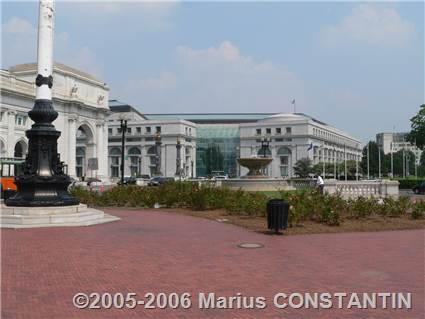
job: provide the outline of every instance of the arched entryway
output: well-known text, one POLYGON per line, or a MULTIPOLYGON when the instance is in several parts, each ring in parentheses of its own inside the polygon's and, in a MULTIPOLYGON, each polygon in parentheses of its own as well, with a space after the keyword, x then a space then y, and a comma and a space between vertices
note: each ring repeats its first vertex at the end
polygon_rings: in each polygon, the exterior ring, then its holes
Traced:
POLYGON ((292 152, 291 152, 290 148, 286 147, 287 146, 283 146, 278 149, 277 154, 279 158, 280 171, 280 175, 283 177, 288 177, 291 175, 291 171, 292 163, 291 156, 292 152))
POLYGON ((21 140, 15 144, 14 151, 14 157, 17 158, 24 158, 27 152, 27 145, 25 141, 21 140))
POLYGON ((96 157, 95 152, 94 136, 93 131, 88 124, 83 124, 78 127, 76 135, 76 164, 75 168, 77 177, 93 177, 94 175, 92 169, 88 167, 88 159, 96 157))

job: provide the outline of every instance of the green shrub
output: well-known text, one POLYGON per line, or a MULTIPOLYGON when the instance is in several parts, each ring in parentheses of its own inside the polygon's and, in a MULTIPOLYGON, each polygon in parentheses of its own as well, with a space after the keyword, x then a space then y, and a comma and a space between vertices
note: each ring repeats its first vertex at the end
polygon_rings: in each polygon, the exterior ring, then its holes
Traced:
POLYGON ((399 189, 411 189, 415 186, 422 183, 423 182, 425 182, 425 179, 419 179, 408 178, 404 179, 397 179, 397 180, 399 183, 399 189))
POLYGON ((377 212, 379 208, 377 202, 378 201, 374 198, 366 198, 361 196, 355 199, 349 199, 347 202, 347 207, 348 217, 356 219, 365 218, 372 215, 377 212))
MULTIPOLYGON (((198 183, 186 182, 172 182, 158 187, 118 186, 102 193, 92 192, 80 187, 72 188, 71 193, 85 203, 91 206, 114 206, 145 207, 152 208, 157 203, 168 208, 179 207, 200 210, 225 209, 229 214, 266 217, 266 204, 270 198, 267 194, 259 192, 250 192, 206 185, 199 186, 198 183)), ((402 197, 398 199, 389 198, 381 199, 359 197, 355 199, 346 200, 337 194, 322 194, 314 190, 305 189, 300 191, 277 192, 273 195, 287 202, 290 206, 288 221, 290 227, 300 224, 305 221, 312 221, 329 225, 339 225, 346 218, 362 219, 374 215, 386 217, 398 217, 410 213, 411 218, 417 219, 425 216, 425 200, 412 205, 408 198, 402 197)))
POLYGON ((425 217, 425 200, 420 200, 422 201, 417 201, 413 207, 411 213, 411 218, 414 219, 421 219, 425 217))

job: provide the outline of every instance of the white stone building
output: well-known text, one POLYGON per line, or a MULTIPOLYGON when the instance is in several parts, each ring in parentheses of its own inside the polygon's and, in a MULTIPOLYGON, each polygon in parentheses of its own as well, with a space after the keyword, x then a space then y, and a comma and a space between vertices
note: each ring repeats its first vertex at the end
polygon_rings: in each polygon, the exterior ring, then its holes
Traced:
MULTIPOLYGON (((108 141, 106 119, 109 112, 108 104, 109 90, 105 83, 98 80, 91 75, 56 62, 53 71, 54 82, 53 87, 53 105, 59 116, 53 123, 57 130, 61 131, 61 135, 58 141, 58 150, 62 160, 67 166, 67 172, 71 177, 96 176, 104 181, 108 178, 107 155, 107 145, 108 141), (97 170, 95 165, 88 169, 89 158, 96 158, 98 163, 97 170)), ((27 113, 33 107, 35 96, 35 78, 37 74, 37 67, 36 63, 15 65, 9 69, 0 71, 1 78, 0 89, 1 96, 0 113, 0 143, 1 157, 25 157, 28 146, 28 142, 24 132, 31 127, 32 122, 27 113)))
MULTIPOLYGON (((242 157, 263 156, 263 151, 261 148, 261 139, 266 138, 270 140, 269 148, 265 153, 274 159, 267 169, 267 174, 272 177, 294 177, 293 166, 300 158, 307 158, 311 159, 313 164, 324 163, 341 163, 345 160, 349 160, 360 161, 362 152, 360 141, 333 127, 304 114, 298 113, 282 113, 269 116, 252 123, 248 123, 240 124, 240 153, 242 157)), ((246 173, 246 169, 242 168, 241 174, 246 173)))
POLYGON ((149 120, 138 111, 131 106, 113 99, 109 105, 112 113, 108 119, 109 153, 108 151, 109 175, 114 180, 118 180, 121 175, 120 167, 121 163, 122 135, 120 123, 121 118, 127 120, 127 131, 125 135, 125 139, 124 176, 128 177, 132 176, 145 175, 152 176, 156 174, 156 161, 159 160, 160 166, 160 175, 171 177, 175 177, 177 172, 177 141, 180 142, 180 176, 189 178, 195 176, 196 168, 196 124, 183 120, 149 120), (155 133, 160 132, 159 159, 157 159, 155 133))
POLYGON ((407 133, 401 132, 396 132, 398 133, 392 132, 394 133, 378 133, 376 136, 376 140, 378 147, 382 149, 385 154, 395 153, 401 150, 410 151, 414 153, 416 158, 416 163, 419 165, 422 152, 419 148, 407 141, 407 133))

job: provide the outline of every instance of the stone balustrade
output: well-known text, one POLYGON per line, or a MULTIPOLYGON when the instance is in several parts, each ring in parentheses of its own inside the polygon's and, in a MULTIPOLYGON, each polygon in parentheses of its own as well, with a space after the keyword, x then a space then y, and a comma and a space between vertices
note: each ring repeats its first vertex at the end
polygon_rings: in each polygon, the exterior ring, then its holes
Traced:
POLYGON ((330 194, 334 194, 338 193, 345 198, 356 198, 361 196, 366 197, 389 197, 387 196, 397 197, 399 194, 399 185, 398 181, 382 180, 353 181, 347 181, 325 180, 325 191, 330 194))

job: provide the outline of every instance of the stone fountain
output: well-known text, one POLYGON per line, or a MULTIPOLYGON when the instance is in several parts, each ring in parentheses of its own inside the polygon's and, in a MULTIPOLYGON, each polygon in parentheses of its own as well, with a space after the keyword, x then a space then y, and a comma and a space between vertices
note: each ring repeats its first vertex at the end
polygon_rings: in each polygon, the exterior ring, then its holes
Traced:
POLYGON ((237 160, 240 165, 249 169, 249 171, 247 175, 240 177, 242 178, 253 179, 261 179, 268 178, 260 171, 272 162, 272 158, 268 157, 252 157, 250 158, 238 158, 237 160))

